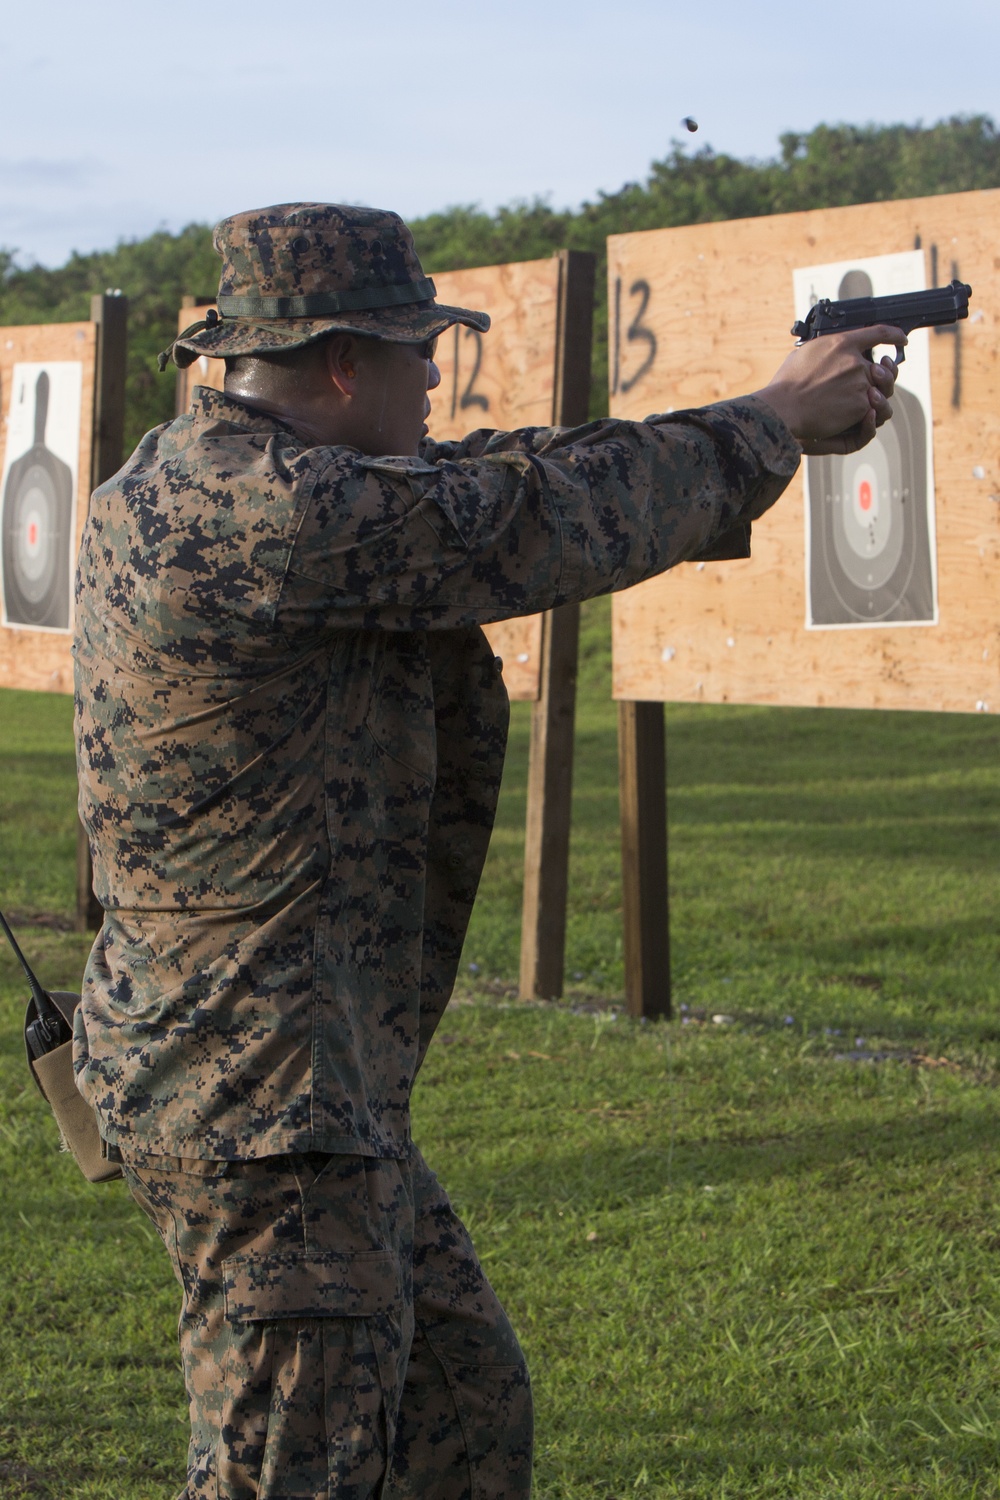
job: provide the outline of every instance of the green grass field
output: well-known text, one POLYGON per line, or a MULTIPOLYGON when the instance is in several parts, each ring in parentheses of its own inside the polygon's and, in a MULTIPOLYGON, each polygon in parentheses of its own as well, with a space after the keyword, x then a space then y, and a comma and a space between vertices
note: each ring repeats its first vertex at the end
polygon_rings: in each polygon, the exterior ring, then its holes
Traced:
MULTIPOLYGON (((609 701, 606 600, 585 611, 575 794, 567 1000, 525 1007, 515 1000, 528 715, 517 709, 499 824, 459 986, 417 1088, 416 1134, 468 1221, 530 1356, 538 1405, 536 1492, 540 1500, 719 1497, 1000 1497, 1000 726, 995 718, 677 707, 667 710, 676 1021, 642 1026, 622 1016, 614 708, 609 701)), ((161 1247, 119 1184, 89 1188, 55 1147, 55 1131, 26 1073, 19 1032, 24 988, 10 955, 0 952, 0 1264, 0 1497, 79 1500, 171 1500, 182 1479, 186 1426, 174 1339, 178 1297, 161 1247)), ((19 917, 25 947, 51 988, 77 988, 87 942, 68 928, 73 903, 74 785, 69 701, 11 692, 0 695, 0 906, 19 917)))

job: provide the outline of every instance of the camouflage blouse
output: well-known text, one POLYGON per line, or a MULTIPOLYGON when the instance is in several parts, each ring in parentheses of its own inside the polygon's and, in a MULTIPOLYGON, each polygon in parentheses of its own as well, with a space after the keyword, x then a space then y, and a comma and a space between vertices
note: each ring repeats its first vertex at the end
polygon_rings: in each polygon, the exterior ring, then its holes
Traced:
POLYGON ((147 435, 121 472, 94 494, 81 549, 76 602, 76 719, 81 813, 93 850, 95 885, 107 915, 88 962, 74 1043, 78 1082, 110 1142, 153 1153, 220 1159, 314 1150, 397 1157, 408 1149, 410 1087, 453 983, 492 825, 506 738, 507 693, 479 625, 631 585, 693 554, 738 519, 754 519, 778 498, 798 465, 799 448, 769 407, 751 398, 634 423, 604 420, 573 430, 478 431, 459 444, 426 444, 419 458, 368 458, 349 448, 308 447, 287 424, 201 387, 189 413, 147 435))

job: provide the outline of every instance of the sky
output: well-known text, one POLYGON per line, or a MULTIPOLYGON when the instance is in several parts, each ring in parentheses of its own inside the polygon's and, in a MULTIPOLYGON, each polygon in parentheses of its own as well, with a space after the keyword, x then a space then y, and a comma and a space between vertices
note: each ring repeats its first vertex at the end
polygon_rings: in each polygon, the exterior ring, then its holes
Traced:
POLYGON ((457 204, 498 205, 537 197, 568 208, 646 176, 650 162, 669 153, 672 139, 744 157, 773 157, 780 133, 827 123, 929 123, 954 114, 987 113, 1000 123, 1000 4, 995 0, 901 0, 894 6, 841 12, 800 0, 719 0, 698 4, 648 0, 464 0, 293 1, 282 6, 257 0, 87 0, 35 0, 7 11, 0 39, 2 90, 0 145, 0 247, 17 253, 18 263, 62 264, 73 250, 84 252, 255 206, 302 199, 374 204, 413 218, 457 204), (697 135, 682 129, 685 115, 700 122, 697 135))

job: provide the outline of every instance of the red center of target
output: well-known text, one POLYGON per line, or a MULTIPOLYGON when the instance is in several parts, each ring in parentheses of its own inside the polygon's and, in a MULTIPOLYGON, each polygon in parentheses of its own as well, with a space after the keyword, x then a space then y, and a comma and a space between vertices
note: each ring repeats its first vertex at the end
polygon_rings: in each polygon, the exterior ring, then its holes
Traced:
POLYGON ((32 521, 28 527, 28 545, 33 548, 37 545, 38 537, 38 526, 36 522, 32 521))
POLYGON ((865 480, 861 482, 859 489, 859 504, 862 511, 866 512, 871 509, 872 501, 872 492, 870 482, 865 480))

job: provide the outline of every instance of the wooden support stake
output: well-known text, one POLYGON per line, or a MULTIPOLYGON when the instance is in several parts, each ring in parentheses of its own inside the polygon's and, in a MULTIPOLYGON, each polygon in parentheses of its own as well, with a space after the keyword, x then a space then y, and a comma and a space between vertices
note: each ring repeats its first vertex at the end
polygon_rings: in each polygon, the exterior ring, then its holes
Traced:
MULTIPOLYGON (((92 459, 90 485, 91 491, 112 476, 121 465, 124 428, 128 298, 111 291, 92 297, 90 317, 97 326, 97 339, 92 459)), ((103 920, 103 911, 93 891, 93 876, 90 850, 83 824, 77 821, 77 929, 82 930, 98 930, 103 920)))
POLYGON ((637 1017, 670 1017, 671 1007, 667 836, 665 725, 662 702, 620 702, 618 716, 625 987, 628 1014, 637 1017))
POLYGON ((542 618, 541 696, 532 706, 527 805, 520 975, 521 998, 553 998, 563 993, 576 683, 580 607, 575 604, 545 613, 542 618))
MULTIPOLYGON (((580 607, 574 603, 546 613, 543 618, 540 696, 533 706, 529 760, 519 995, 523 998, 552 998, 563 994, 576 682, 580 607)), ((559 256, 559 291, 553 421, 556 426, 576 426, 588 420, 595 258, 588 252, 560 251, 559 256)))

